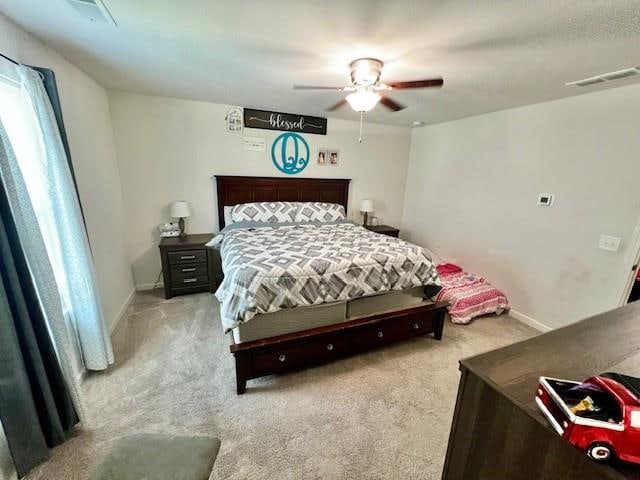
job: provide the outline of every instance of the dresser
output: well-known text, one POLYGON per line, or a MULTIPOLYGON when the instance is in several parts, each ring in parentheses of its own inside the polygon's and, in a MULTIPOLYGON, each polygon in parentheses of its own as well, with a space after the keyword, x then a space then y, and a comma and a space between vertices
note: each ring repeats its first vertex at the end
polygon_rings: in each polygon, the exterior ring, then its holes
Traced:
POLYGON ((164 282, 165 298, 169 299, 176 295, 187 294, 208 291, 214 293, 222 279, 222 272, 219 252, 204 245, 213 238, 214 234, 193 234, 182 237, 166 237, 162 239, 159 245, 164 282))
POLYGON ((461 378, 443 474, 445 480, 640 480, 640 466, 614 461, 609 464, 599 464, 592 461, 584 453, 565 442, 547 422, 535 404, 538 378, 542 376, 578 381, 609 371, 640 377, 640 301, 510 346, 460 361, 461 378))

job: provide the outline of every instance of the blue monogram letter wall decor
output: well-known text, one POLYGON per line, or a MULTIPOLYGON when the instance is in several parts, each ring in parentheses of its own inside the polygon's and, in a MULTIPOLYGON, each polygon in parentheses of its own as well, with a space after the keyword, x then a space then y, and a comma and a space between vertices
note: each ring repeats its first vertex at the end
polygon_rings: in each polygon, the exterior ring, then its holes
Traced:
POLYGON ((274 165, 283 173, 292 175, 299 173, 306 168, 310 159, 310 149, 305 139, 299 134, 292 132, 285 132, 277 137, 274 141, 271 150, 271 155, 274 165))

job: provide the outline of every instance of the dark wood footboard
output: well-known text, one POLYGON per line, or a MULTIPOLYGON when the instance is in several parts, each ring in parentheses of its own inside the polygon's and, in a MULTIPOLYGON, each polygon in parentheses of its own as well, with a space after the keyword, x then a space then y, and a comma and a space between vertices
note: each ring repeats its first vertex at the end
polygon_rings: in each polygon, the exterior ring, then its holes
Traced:
POLYGON ((238 344, 232 344, 230 348, 235 357, 236 366, 237 394, 245 393, 247 380, 282 372, 301 369, 411 338, 431 334, 438 340, 442 338, 447 302, 437 302, 404 309, 380 313, 337 324, 302 331, 238 344))

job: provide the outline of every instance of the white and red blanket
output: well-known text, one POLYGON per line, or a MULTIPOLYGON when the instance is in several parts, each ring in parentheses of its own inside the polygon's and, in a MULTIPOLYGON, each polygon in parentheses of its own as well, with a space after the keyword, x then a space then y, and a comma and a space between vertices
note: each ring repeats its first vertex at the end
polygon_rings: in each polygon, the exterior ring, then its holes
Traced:
POLYGON ((463 271, 460 267, 450 264, 446 264, 437 266, 443 289, 437 295, 436 300, 449 302, 448 312, 453 323, 468 324, 474 317, 492 313, 500 314, 509 308, 508 301, 504 293, 490 284, 483 278, 477 275, 463 271))

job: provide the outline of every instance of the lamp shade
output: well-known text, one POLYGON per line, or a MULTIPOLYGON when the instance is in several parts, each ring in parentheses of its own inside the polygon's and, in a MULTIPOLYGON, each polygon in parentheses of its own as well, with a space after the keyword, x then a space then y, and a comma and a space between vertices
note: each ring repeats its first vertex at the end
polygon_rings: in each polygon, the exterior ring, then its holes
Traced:
POLYGON ((363 199, 361 203, 360 210, 360 211, 364 213, 365 212, 369 213, 374 211, 373 206, 373 201, 369 199, 363 199))
POLYGON ((190 208, 188 202, 184 201, 175 201, 171 204, 170 215, 171 217, 182 218, 191 216, 190 208))
POLYGON ((365 112, 369 111, 375 107, 377 103, 381 100, 381 95, 371 90, 359 90, 359 91, 352 93, 346 97, 346 99, 352 108, 357 112, 365 112))

